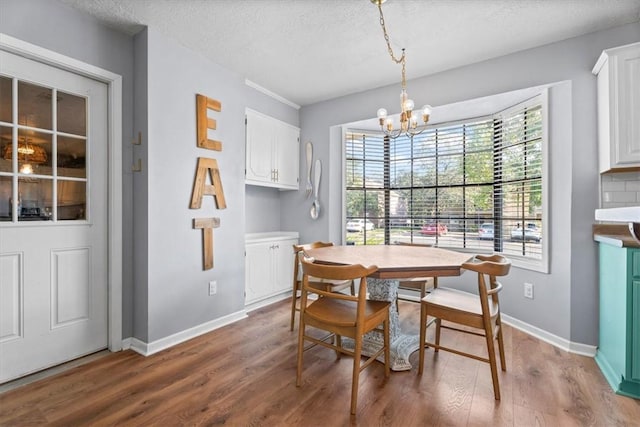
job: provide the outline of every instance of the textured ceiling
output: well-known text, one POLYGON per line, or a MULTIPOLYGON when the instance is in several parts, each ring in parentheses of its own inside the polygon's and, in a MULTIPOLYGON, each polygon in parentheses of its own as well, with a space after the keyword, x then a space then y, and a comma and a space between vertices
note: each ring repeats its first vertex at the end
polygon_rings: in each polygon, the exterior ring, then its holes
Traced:
MULTIPOLYGON (((94 16, 108 25, 128 34, 135 34, 145 26, 149 26, 263 87, 299 105, 304 105, 399 82, 401 69, 390 61, 379 22, 378 8, 369 0, 60 0, 65 4, 94 16)), ((403 46, 407 51, 407 79, 414 78, 623 24, 640 21, 640 0, 389 0, 382 6, 393 48, 399 53, 403 46)))

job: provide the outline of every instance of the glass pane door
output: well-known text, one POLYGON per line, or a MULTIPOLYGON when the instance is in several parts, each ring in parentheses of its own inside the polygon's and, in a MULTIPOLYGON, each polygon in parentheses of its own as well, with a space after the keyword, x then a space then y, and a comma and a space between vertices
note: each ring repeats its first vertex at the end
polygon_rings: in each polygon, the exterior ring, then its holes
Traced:
POLYGON ((85 97, 0 75, 0 222, 87 220, 87 101, 85 97))

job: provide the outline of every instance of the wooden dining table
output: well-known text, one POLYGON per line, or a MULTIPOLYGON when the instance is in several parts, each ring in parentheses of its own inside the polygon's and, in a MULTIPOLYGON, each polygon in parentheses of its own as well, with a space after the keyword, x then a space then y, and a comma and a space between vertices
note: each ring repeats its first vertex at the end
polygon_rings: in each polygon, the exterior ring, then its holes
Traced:
MULTIPOLYGON (((410 370, 409 356, 420 347, 419 336, 403 334, 400 328, 399 316, 395 302, 398 294, 399 279, 427 277, 458 276, 462 273, 461 265, 473 258, 472 254, 432 247, 400 245, 353 245, 339 246, 332 246, 307 250, 305 254, 318 263, 339 265, 360 264, 367 266, 376 265, 379 269, 367 279, 369 299, 391 301, 390 310, 391 368, 395 371, 410 370)), ((363 339, 363 354, 368 355, 373 354, 382 344, 382 336, 376 333, 368 333, 363 339)), ((350 340, 343 339, 343 346, 352 348, 354 343, 350 340)))

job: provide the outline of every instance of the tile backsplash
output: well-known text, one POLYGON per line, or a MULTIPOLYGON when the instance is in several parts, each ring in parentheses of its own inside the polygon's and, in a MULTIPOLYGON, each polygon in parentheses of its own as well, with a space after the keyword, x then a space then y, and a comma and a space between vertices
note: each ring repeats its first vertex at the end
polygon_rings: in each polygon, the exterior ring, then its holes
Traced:
POLYGON ((620 172, 601 175, 601 208, 611 208, 631 206, 636 206, 640 205, 640 172, 620 172))

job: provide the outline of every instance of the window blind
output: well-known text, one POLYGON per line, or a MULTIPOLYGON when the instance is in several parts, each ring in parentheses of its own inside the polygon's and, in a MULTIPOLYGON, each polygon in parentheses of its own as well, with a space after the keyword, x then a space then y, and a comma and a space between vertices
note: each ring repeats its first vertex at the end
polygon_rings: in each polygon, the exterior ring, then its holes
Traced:
POLYGON ((542 253, 542 178, 542 151, 543 119, 540 99, 533 99, 490 116, 431 126, 421 134, 413 137, 385 138, 382 133, 347 130, 345 141, 345 208, 347 221, 366 220, 373 224, 373 229, 347 227, 346 242, 353 244, 388 244, 400 241, 433 244, 442 247, 471 250, 475 252, 497 252, 539 260, 542 253))

